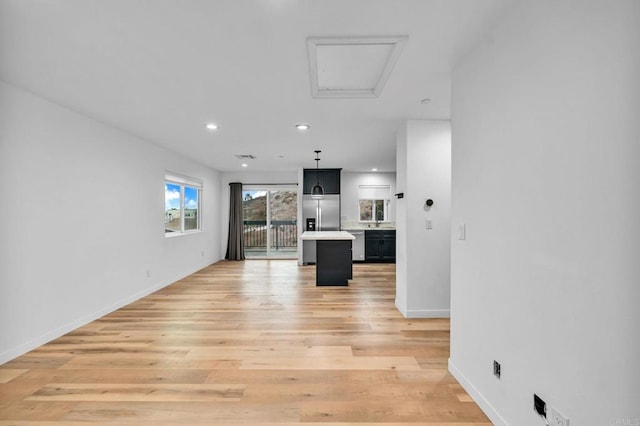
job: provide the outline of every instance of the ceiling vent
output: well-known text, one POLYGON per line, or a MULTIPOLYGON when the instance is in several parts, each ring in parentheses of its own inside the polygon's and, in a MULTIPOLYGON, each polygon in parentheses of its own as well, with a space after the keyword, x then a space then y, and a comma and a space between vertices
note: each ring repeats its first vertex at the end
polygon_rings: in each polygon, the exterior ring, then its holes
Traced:
POLYGON ((312 95, 315 98, 374 98, 379 96, 395 64, 408 37, 404 36, 365 36, 361 37, 308 37, 307 42, 312 95))
POLYGON ((256 158, 254 155, 248 154, 235 154, 236 158, 243 160, 247 160, 248 159, 252 160, 256 158))

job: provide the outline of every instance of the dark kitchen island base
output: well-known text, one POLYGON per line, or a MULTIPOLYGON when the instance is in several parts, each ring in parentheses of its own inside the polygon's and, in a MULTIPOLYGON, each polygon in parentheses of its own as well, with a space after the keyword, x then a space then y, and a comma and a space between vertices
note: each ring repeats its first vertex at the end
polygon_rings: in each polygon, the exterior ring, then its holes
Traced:
POLYGON ((352 265, 352 240, 316 240, 316 286, 348 286, 348 280, 353 278, 352 265))
POLYGON ((352 269, 352 242, 355 238, 353 235, 345 231, 304 231, 300 238, 303 241, 314 241, 316 250, 316 286, 348 286, 348 280, 353 278, 352 269))

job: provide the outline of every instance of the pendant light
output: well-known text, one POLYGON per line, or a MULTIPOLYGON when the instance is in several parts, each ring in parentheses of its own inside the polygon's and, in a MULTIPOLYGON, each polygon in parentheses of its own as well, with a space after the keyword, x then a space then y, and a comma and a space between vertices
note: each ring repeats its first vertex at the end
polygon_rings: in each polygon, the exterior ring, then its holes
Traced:
POLYGON ((313 186, 311 193, 312 198, 317 199, 319 199, 323 198, 324 194, 324 190, 319 181, 319 171, 318 167, 319 161, 320 160, 318 156, 321 151, 317 150, 313 152, 317 153, 316 154, 316 159, 315 157, 316 165, 316 176, 317 182, 315 186, 313 186))

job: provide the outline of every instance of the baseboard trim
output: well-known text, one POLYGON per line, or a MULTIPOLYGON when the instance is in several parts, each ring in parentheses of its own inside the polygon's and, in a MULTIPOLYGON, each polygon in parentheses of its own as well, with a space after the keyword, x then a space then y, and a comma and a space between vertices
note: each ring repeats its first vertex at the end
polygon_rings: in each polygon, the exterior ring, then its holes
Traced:
POLYGON ((395 305, 396 307, 405 318, 450 318, 450 310, 414 310, 408 309, 399 305, 396 298, 395 305))
POLYGON ((508 426, 508 423, 503 419, 489 402, 481 393, 452 362, 450 358, 448 361, 448 370, 460 384, 492 422, 495 425, 508 426))
POLYGON ((407 310, 405 317, 408 318, 450 318, 450 310, 407 310))
POLYGON ((122 299, 90 314, 88 314, 76 320, 56 328, 42 335, 32 339, 16 347, 8 349, 0 354, 0 365, 12 360, 32 350, 102 317, 161 289, 182 279, 207 266, 208 264, 188 273, 183 273, 171 279, 163 280, 122 299))

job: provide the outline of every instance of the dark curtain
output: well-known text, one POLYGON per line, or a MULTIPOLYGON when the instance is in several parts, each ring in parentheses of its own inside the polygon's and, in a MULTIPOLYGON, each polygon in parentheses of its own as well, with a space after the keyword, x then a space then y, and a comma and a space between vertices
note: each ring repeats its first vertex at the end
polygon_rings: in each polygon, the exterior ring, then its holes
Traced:
POLYGON ((242 194, 242 183, 234 183, 229 183, 230 187, 230 201, 229 220, 228 243, 225 259, 232 260, 244 260, 245 258, 244 252, 243 229, 243 217, 242 194))

